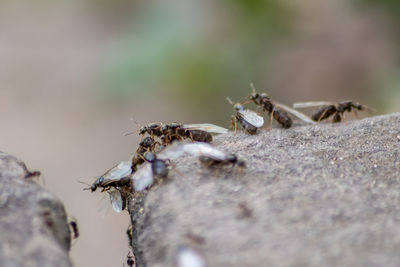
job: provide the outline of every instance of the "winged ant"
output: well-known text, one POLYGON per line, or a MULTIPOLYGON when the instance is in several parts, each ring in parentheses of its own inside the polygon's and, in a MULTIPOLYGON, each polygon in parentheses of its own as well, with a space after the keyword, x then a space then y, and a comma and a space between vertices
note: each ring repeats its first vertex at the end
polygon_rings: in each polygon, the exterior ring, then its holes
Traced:
POLYGON ((227 97, 228 102, 233 105, 235 112, 236 110, 236 115, 232 115, 231 119, 231 123, 234 127, 235 131, 235 135, 237 131, 237 121, 241 124, 243 129, 247 131, 250 134, 256 134, 257 130, 258 129, 262 127, 264 123, 264 119, 255 112, 249 109, 245 108, 242 104, 238 103, 234 103, 231 99, 227 97))
POLYGON ((311 118, 315 121, 318 122, 325 120, 331 117, 333 123, 341 122, 345 117, 345 112, 354 112, 357 118, 357 111, 365 111, 363 110, 371 111, 371 109, 365 105, 361 105, 358 103, 347 100, 349 101, 344 101, 337 103, 321 101, 317 102, 304 102, 292 104, 294 108, 304 108, 320 106, 320 107, 313 111, 311 118))

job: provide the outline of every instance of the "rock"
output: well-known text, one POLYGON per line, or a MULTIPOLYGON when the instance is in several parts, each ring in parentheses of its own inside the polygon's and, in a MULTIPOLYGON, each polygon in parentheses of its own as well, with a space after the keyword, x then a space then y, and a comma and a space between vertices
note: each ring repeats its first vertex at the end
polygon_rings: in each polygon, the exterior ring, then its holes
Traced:
POLYGON ((68 253, 70 248, 70 234, 65 210, 63 205, 58 199, 35 182, 33 177, 28 177, 29 173, 24 163, 16 158, 0 151, 0 264, 2 267, 27 266, 36 266, 40 267, 55 266, 72 266, 68 253))
POLYGON ((132 244, 138 266, 175 266, 179 252, 184 248, 189 249, 191 255, 200 255, 207 266, 400 266, 400 142, 398 137, 400 133, 400 113, 337 124, 325 124, 298 126, 289 129, 275 128, 270 131, 264 130, 253 136, 242 133, 221 135, 215 138, 214 144, 223 150, 235 153, 247 162, 247 168, 242 174, 235 168, 225 167, 220 170, 208 171, 201 167, 196 158, 189 157, 179 160, 171 171, 168 179, 152 187, 146 195, 130 199, 129 206, 134 230, 132 244))

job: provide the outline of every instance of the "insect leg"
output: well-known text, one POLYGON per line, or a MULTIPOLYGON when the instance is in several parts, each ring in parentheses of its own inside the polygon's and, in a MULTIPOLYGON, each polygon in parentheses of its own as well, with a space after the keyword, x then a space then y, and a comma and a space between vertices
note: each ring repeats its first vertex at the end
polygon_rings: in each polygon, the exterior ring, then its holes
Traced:
POLYGON ((270 114, 270 116, 269 125, 267 129, 270 130, 272 129, 272 125, 274 112, 274 108, 270 114))
POLYGON ((319 116, 321 117, 319 117, 317 122, 319 123, 325 115, 327 113, 328 109, 329 108, 325 109, 325 111, 319 116))

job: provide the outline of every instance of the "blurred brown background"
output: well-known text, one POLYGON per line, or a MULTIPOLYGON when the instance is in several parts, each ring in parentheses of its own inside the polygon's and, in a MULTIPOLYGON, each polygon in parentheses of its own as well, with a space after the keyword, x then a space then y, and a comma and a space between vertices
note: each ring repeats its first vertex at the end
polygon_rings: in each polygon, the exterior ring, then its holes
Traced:
POLYGON ((78 219, 81 236, 72 248, 71 255, 76 266, 122 266, 128 249, 125 231, 129 223, 128 214, 115 214, 111 209, 103 220, 98 204, 104 194, 82 191, 83 185, 76 180, 92 182, 94 178, 135 151, 139 139, 135 136, 124 137, 123 133, 138 127, 128 119, 132 117, 143 124, 153 121, 179 121, 188 123, 209 122, 228 127, 232 108, 225 100, 226 95, 237 101, 250 93, 249 83, 253 81, 260 91, 266 90, 273 98, 287 104, 297 101, 354 99, 375 108, 380 113, 400 111, 399 68, 399 24, 400 4, 395 0, 356 0, 352 1, 278 0, 191 1, 183 0, 161 1, 51 0, 25 1, 2 0, 0 4, 0 112, 1 129, 0 149, 24 159, 31 169, 41 170, 45 180, 45 186, 63 200, 69 213, 78 219))

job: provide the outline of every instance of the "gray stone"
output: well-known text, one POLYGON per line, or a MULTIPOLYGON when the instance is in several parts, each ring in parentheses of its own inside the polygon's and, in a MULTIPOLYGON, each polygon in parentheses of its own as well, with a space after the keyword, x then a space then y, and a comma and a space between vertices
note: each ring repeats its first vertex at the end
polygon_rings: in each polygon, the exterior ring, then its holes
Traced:
POLYGON ((261 130, 259 134, 251 136, 241 132, 235 136, 231 133, 216 137, 214 143, 218 148, 235 153, 248 164, 243 174, 236 168, 225 167, 221 170, 209 171, 202 168, 197 159, 189 157, 176 161, 168 179, 152 187, 147 194, 130 199, 129 207, 134 228, 133 248, 138 266, 175 266, 178 251, 182 248, 192 249, 205 260, 208 266, 400 266, 400 139, 400 113, 336 124, 298 125, 289 129, 275 128, 269 131, 261 130))
POLYGON ((70 234, 66 215, 63 204, 58 199, 35 182, 33 177, 27 178, 28 171, 24 163, 16 158, 0 151, 0 266, 4 267, 33 266, 43 267, 58 266, 72 266, 68 254, 70 247, 70 234))

